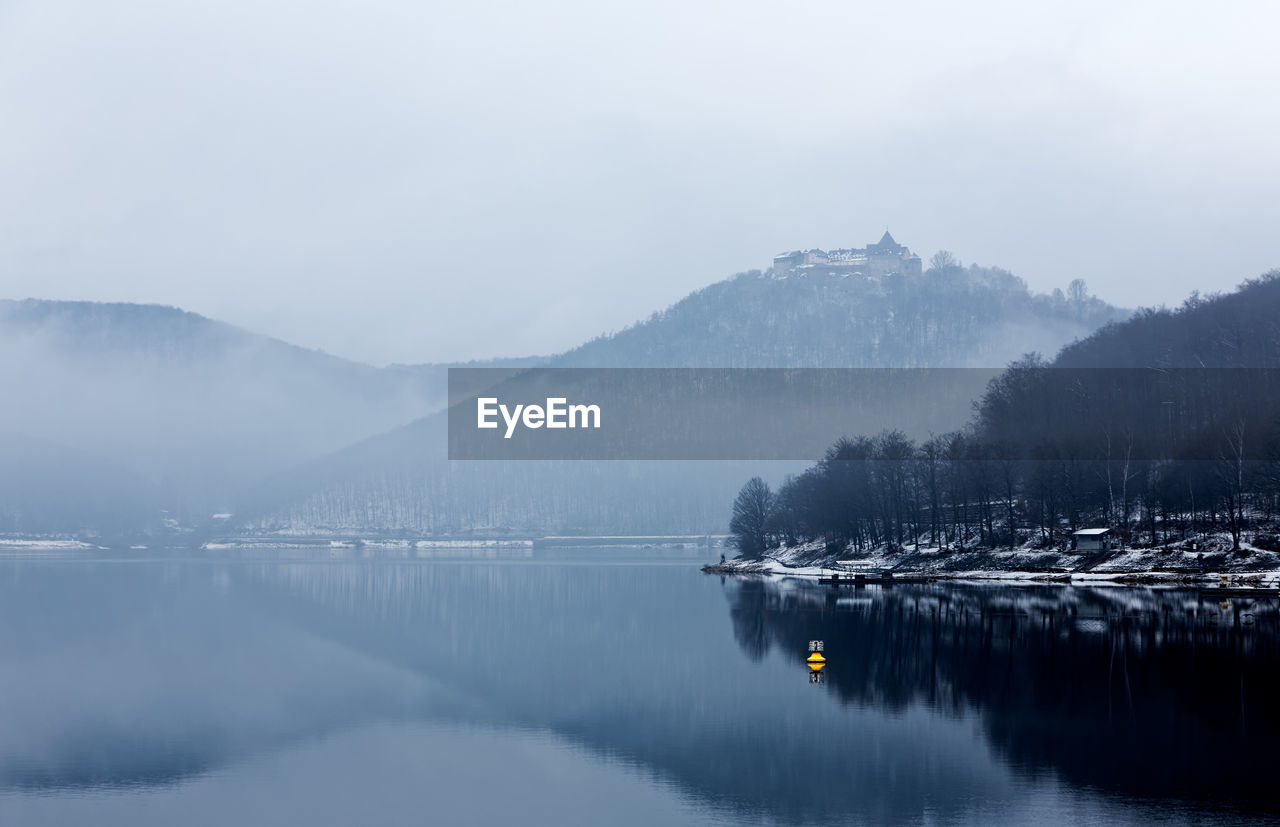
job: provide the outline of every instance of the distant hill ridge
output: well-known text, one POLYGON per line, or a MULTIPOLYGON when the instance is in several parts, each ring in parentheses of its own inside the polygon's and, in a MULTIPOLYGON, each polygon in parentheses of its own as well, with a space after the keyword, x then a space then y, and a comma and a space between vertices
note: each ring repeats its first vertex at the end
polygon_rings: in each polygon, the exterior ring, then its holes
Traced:
MULTIPOLYGON (((999 367, 1029 351, 1051 352, 1128 313, 1076 290, 1076 299, 1031 294, 1023 280, 996 268, 964 267, 949 262, 919 274, 864 277, 809 270, 778 279, 760 271, 745 273, 694 292, 671 307, 616 334, 601 337, 547 361, 551 367, 999 367)), ((727 506, 746 468, 735 463, 446 462, 444 440, 446 416, 441 412, 275 478, 243 510, 250 531, 298 533, 498 534, 721 533, 728 523, 727 506)), ((967 408, 955 411, 957 428, 970 415, 967 408)))
POLYGON ((600 337, 550 360, 553 365, 570 367, 999 367, 1028 351, 1050 353, 1108 323, 1126 318, 1130 313, 1085 294, 1072 301, 1059 291, 1053 295, 1033 294, 1023 280, 1002 269, 951 265, 918 273, 877 276, 838 274, 822 269, 792 271, 785 280, 754 270, 701 289, 643 321, 612 335, 600 337))
POLYGON ((1063 349, 1053 361, 1054 367, 1073 368, 1096 367, 1172 367, 1187 368, 1208 367, 1271 368, 1280 367, 1280 270, 1273 270, 1265 275, 1244 281, 1234 292, 1204 296, 1196 292, 1178 308, 1143 309, 1126 320, 1109 324, 1063 349))

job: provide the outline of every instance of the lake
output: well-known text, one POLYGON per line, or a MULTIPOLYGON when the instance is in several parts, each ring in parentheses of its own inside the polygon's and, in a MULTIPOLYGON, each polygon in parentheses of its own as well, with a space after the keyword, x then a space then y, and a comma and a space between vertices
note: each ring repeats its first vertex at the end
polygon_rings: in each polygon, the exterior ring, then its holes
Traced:
POLYGON ((326 552, 221 556, 211 553, 13 555, 0 559, 0 823, 7 824, 687 824, 1144 823, 1220 823, 1280 813, 1274 756, 1280 732, 1280 623, 1275 602, 1136 588, 935 584, 839 590, 794 580, 729 579, 701 574, 693 556, 583 549, 570 554, 442 554, 438 559, 330 559, 326 552), (827 664, 818 683, 805 663, 809 640, 823 640, 827 664))

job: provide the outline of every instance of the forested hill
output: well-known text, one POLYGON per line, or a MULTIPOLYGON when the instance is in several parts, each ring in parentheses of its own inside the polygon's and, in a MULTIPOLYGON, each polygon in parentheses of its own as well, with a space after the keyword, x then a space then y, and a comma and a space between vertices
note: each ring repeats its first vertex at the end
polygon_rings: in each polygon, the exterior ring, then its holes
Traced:
POLYGON ((1064 348, 1053 362, 1054 367, 1071 368, 1113 367, 1218 367, 1261 368, 1280 367, 1280 271, 1273 271, 1264 276, 1244 282, 1236 292, 1208 297, 1195 294, 1176 310, 1160 309, 1143 309, 1125 322, 1108 324, 1089 336, 1064 348))
POLYGON ((999 367, 1029 350, 1050 353, 1108 323, 1125 318, 1128 313, 1087 295, 1079 284, 1072 300, 1058 290, 1051 295, 1033 294, 1023 280, 1001 269, 953 265, 915 275, 896 275, 879 278, 817 270, 776 277, 771 273, 749 272, 706 287, 640 323, 610 336, 598 338, 553 360, 557 366, 576 367, 999 367))
MULTIPOLYGON (((1018 361, 991 381, 968 425, 918 445, 896 430, 837 439, 825 460, 784 484, 776 497, 760 479, 748 482, 735 504, 735 524, 742 549, 755 554, 772 545, 822 540, 838 555, 846 550, 898 552, 915 542, 943 553, 928 565, 950 565, 957 551, 1034 546, 1048 554, 1064 552, 1071 531, 1081 527, 1109 528, 1126 545, 1165 549, 1191 538, 1248 556, 1258 549, 1280 550, 1276 521, 1280 488, 1280 386, 1274 377, 1280 364, 1280 270, 1248 282, 1231 294, 1190 300, 1177 310, 1144 311, 1067 347, 1050 363, 1032 355, 1018 361)), ((1160 564, 1186 565, 1176 555, 1160 564)), ((1064 565, 1062 560, 1042 559, 1040 565, 1064 565)))
POLYGON ((979 406, 970 436, 1002 454, 1025 458, 1125 456, 1147 460, 1214 459, 1233 456, 1238 460, 1280 459, 1280 383, 1275 381, 1280 362, 1280 275, 1279 271, 1245 283, 1235 292, 1206 299, 1195 297, 1177 310, 1143 311, 1124 323, 1112 325, 1068 347, 1049 364, 1033 359, 1018 361, 991 383, 979 406))

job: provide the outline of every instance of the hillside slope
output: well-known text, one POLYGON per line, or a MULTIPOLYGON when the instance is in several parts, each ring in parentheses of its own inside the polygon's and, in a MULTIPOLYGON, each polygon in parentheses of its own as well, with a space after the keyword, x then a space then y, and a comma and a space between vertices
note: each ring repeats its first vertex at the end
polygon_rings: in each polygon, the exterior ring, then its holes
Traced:
POLYGON ((52 519, 58 507, 19 485, 6 490, 0 512, 11 515, 0 530, 31 531, 123 524, 99 508, 71 507, 103 500, 97 489, 110 468, 117 494, 133 502, 150 502, 153 516, 163 508, 192 518, 225 508, 234 491, 263 477, 411 421, 446 404, 446 365, 373 367, 295 346, 175 308, 138 304, 0 300, 0 382, 7 404, 0 406, 0 441, 10 468, 38 469, 42 479, 61 478, 64 521, 52 519))
POLYGON ((757 272, 745 273, 694 292, 671 307, 613 335, 597 338, 552 360, 554 367, 999 367, 1029 351, 1050 353, 1106 324, 1126 318, 1129 313, 1094 298, 1071 302, 1060 295, 1033 294, 1020 278, 997 268, 951 266, 918 274, 877 277, 834 274, 826 271, 794 272, 783 277, 757 272))

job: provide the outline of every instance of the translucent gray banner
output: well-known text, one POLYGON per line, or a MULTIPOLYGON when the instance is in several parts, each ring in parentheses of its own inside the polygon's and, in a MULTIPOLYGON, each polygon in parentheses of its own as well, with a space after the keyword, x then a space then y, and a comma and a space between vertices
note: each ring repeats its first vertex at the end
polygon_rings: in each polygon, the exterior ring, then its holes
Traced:
POLYGON ((810 459, 820 455, 836 436, 894 428, 921 437, 959 427, 997 369, 545 369, 513 370, 450 368, 449 459, 664 459, 810 459))
POLYGON ((1060 369, 1037 366, 1014 369, 450 369, 449 374, 448 449, 450 459, 691 460, 790 460, 819 458, 837 438, 896 430, 917 441, 963 429, 968 451, 986 459, 1079 459, 1280 460, 1280 372, 1272 368, 1060 369))

